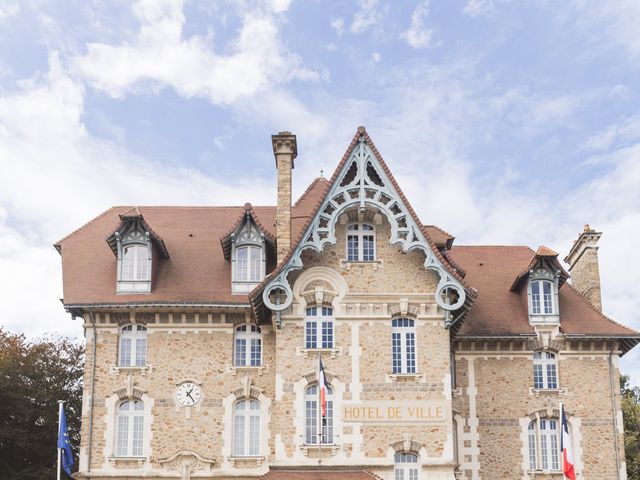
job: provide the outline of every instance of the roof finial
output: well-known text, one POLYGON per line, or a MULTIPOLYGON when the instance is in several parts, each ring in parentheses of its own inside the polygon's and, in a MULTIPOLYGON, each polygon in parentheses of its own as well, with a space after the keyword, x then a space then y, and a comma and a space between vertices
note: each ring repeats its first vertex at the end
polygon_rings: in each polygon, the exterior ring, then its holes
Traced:
POLYGON ((324 178, 323 171, 323 169, 321 169, 320 172, 320 177, 324 178))

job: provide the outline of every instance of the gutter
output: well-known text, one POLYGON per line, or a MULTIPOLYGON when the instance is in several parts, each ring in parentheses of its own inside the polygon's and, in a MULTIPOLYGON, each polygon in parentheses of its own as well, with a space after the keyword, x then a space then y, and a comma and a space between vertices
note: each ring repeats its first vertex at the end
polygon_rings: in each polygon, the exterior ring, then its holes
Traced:
POLYGON ((615 461, 617 474, 616 478, 620 479, 620 458, 619 435, 616 411, 615 390, 616 386, 615 386, 613 366, 614 343, 612 341, 609 356, 609 372, 611 400, 613 433, 614 433, 615 457, 615 461))
POLYGON ((93 309, 89 307, 90 320, 92 325, 93 335, 92 364, 92 371, 91 390, 90 399, 91 397, 89 420, 89 446, 88 457, 87 474, 90 474, 91 470, 91 460, 92 446, 94 407, 95 380, 97 345, 97 332, 94 314, 93 313, 93 309))
POLYGON ((146 307, 153 308, 164 307, 175 308, 186 307, 209 308, 213 307, 220 308, 251 308, 251 303, 235 303, 181 302, 125 302, 121 303, 98 303, 76 304, 64 304, 65 311, 72 313, 73 310, 81 310, 87 307, 90 311, 93 308, 127 308, 146 307))

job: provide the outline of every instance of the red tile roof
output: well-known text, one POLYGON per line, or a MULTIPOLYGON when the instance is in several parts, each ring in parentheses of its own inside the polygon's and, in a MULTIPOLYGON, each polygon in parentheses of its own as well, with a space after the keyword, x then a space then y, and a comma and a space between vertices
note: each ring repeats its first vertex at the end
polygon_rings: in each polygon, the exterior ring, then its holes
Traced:
MULTIPOLYGON (((467 271, 466 280, 478 290, 478 296, 458 332, 459 335, 488 335, 535 334, 528 320, 528 302, 526 288, 515 291, 510 290, 514 278, 530 264, 533 252, 530 248, 522 246, 455 246, 449 251, 454 260, 467 271)), ((598 311, 581 295, 567 283, 559 291, 559 301, 561 328, 564 334, 574 334, 616 336, 639 335, 635 331, 615 322, 598 311)))

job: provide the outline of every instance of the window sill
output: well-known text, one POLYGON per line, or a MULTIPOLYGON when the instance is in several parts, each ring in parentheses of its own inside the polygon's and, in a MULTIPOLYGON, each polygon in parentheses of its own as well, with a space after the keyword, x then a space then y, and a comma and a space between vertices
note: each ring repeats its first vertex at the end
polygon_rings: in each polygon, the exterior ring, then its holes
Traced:
POLYGON ((265 460, 265 456, 233 456, 227 458, 229 462, 235 468, 254 468, 260 466, 265 460))
POLYGON ((528 473, 531 479, 531 480, 540 479, 560 480, 564 480, 563 474, 561 470, 552 471, 534 470, 530 470, 526 473, 528 473))
POLYGON ((232 282, 232 294, 247 294, 251 292, 256 286, 260 284, 260 282, 232 282))
POLYGON ((317 444, 305 444, 300 447, 305 456, 309 456, 309 453, 317 452, 324 453, 329 453, 330 455, 334 455, 340 450, 340 446, 336 444, 323 444, 319 445, 317 444))
POLYGON ((340 266, 348 271, 354 266, 366 266, 371 265, 374 271, 376 271, 383 268, 383 260, 363 261, 350 261, 343 258, 340 262, 340 266))
POLYGON ((266 365, 254 366, 238 366, 228 365, 226 370, 235 376, 239 373, 243 373, 257 372, 261 376, 266 369, 266 365))
POLYGON ((139 467, 143 465, 147 462, 147 457, 120 457, 112 456, 108 458, 109 463, 113 466, 120 467, 139 467))
POLYGON ((297 347, 297 354, 302 356, 305 358, 309 358, 313 356, 316 356, 320 354, 330 354, 331 358, 334 359, 341 353, 341 348, 303 348, 297 347))
POLYGON ((115 374, 113 375, 119 376, 121 372, 123 373, 140 374, 143 376, 147 376, 147 373, 152 373, 153 369, 152 365, 148 365, 142 366, 126 366, 110 365, 109 368, 110 373, 115 374))
POLYGON ((144 280, 142 281, 117 281, 116 292, 118 294, 140 294, 151 293, 151 280, 144 280))
POLYGON ((398 381, 402 382, 406 382, 417 381, 423 377, 423 374, 419 373, 390 373, 386 375, 393 383, 398 381))
POLYGON ((529 395, 538 397, 542 394, 555 395, 566 395, 568 392, 567 388, 557 388, 553 389, 537 388, 530 387, 529 391, 529 395))

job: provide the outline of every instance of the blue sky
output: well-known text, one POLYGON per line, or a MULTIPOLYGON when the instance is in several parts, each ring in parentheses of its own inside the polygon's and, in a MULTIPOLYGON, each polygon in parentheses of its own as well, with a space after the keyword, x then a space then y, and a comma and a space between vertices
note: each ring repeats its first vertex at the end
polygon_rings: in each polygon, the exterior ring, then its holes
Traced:
MULTIPOLYGON (((456 244, 545 244, 565 255, 585 222, 604 232, 600 252, 605 314, 640 330, 639 254, 634 241, 640 231, 640 4, 635 0, 604 2, 598 0, 322 1, 311 0, 231 1, 88 1, 0 0, 0 266, 3 297, 0 308, 1 323, 34 336, 50 331, 81 336, 82 328, 65 314, 57 299, 62 296, 59 259, 51 244, 113 204, 272 204, 275 200, 275 172, 269 135, 287 129, 298 135, 299 154, 294 175, 294 193, 300 194, 321 170, 330 175, 358 126, 364 124, 424 222, 437 224, 456 235, 456 244)), ((623 359, 622 366, 640 385, 640 348, 623 359)))

